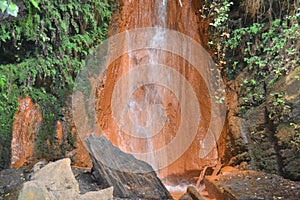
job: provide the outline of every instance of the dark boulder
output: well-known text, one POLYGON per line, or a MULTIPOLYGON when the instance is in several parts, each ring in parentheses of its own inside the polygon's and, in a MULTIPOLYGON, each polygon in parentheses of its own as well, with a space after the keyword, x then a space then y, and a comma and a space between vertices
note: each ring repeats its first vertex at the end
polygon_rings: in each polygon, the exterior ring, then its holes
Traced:
POLYGON ((99 137, 91 135, 86 141, 93 163, 93 174, 96 180, 102 185, 114 187, 114 197, 133 199, 173 199, 170 194, 157 176, 155 172, 150 165, 143 161, 136 159, 133 155, 122 152, 119 148, 113 146, 111 142, 104 136, 99 137))

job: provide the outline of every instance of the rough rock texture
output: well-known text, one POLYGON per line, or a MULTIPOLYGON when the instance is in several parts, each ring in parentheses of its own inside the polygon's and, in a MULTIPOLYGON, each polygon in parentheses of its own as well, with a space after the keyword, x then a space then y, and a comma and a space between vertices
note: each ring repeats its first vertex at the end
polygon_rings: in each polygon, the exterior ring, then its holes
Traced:
POLYGON ((34 152, 36 151, 35 146, 35 139, 42 120, 42 116, 39 109, 40 109, 38 105, 33 103, 31 99, 27 96, 23 99, 19 99, 19 107, 16 113, 14 118, 12 135, 11 148, 11 167, 16 168, 24 166, 30 163, 34 158, 34 152))
POLYGON ((66 136, 68 131, 72 132, 71 133, 71 137, 75 139, 75 144, 72 146, 74 147, 71 152, 68 152, 67 155, 71 160, 72 161, 72 165, 76 167, 91 169, 92 167, 92 162, 89 153, 81 140, 79 134, 78 136, 78 131, 74 121, 73 118, 74 117, 72 113, 72 101, 71 96, 67 98, 71 98, 66 101, 66 109, 64 114, 66 126, 66 128, 67 126, 66 130, 63 129, 63 133, 66 138, 66 136), (67 129, 67 128, 71 128, 69 129, 67 129))
POLYGON ((205 200, 205 199, 197 190, 194 186, 188 186, 187 190, 185 194, 178 199, 180 200, 205 200))
POLYGON ((227 144, 226 153, 223 159, 225 163, 228 163, 228 165, 238 165, 244 161, 250 161, 250 156, 248 150, 248 146, 249 140, 246 132, 242 126, 243 119, 239 115, 239 97, 241 88, 240 87, 240 79, 242 78, 241 76, 236 80, 227 82, 226 102, 227 112, 227 133, 228 131, 227 138, 227 144))
POLYGON ((252 171, 236 171, 232 172, 228 172, 222 175, 214 176, 207 176, 204 180, 205 185, 208 192, 211 198, 215 198, 217 200, 244 200, 279 199, 284 199, 295 200, 299 199, 300 193, 300 183, 287 180, 279 176, 275 175, 267 174, 262 172, 252 171))
MULTIPOLYGON (((36 143, 37 134, 42 121, 42 114, 41 116, 39 105, 33 103, 30 97, 26 96, 26 98, 19 100, 19 107, 16 113, 14 118, 12 139, 11 144, 11 167, 17 168, 23 166, 33 163, 35 160, 37 151, 35 141, 36 143)), ((57 121, 56 128, 56 133, 55 135, 56 141, 51 148, 54 152, 52 159, 57 157, 66 156, 70 157, 74 166, 81 167, 91 169, 92 163, 88 152, 84 146, 80 139, 77 135, 76 129, 74 123, 71 125, 72 122, 71 111, 67 109, 64 115, 64 120, 60 121, 57 121), (75 144, 73 144, 74 149, 70 152, 66 152, 66 147, 70 147, 70 138, 69 134, 71 127, 71 137, 75 139, 75 144), (56 153, 61 155, 57 156, 56 153), (64 155, 65 152, 68 155, 64 155)), ((70 104, 65 107, 70 108, 70 104)))
POLYGON ((80 200, 97 199, 101 199, 106 200, 113 199, 113 188, 108 188, 104 190, 89 192, 82 195, 78 194, 80 193, 78 183, 75 178, 72 172, 70 165, 70 159, 69 158, 50 163, 42 168, 34 172, 34 173, 31 177, 31 181, 25 183, 19 195, 18 200, 25 200, 48 199, 50 200, 63 199, 71 200, 76 199, 80 200))
POLYGON ((118 148, 112 145, 112 144, 104 135, 99 138, 91 134, 86 140, 93 162, 93 172, 94 176, 101 185, 110 186, 114 186, 114 196, 119 198, 140 199, 172 199, 172 197, 156 175, 150 165, 142 161, 135 159, 132 155, 124 153, 118 148))
POLYGON ((0 199, 10 200, 14 200, 17 199, 19 190, 21 189, 23 184, 26 180, 26 176, 24 172, 23 172, 25 167, 21 167, 23 168, 13 169, 7 169, 0 171, 0 199))
POLYGON ((297 67, 287 75, 282 77, 272 88, 268 89, 262 87, 258 89, 263 91, 267 95, 267 99, 259 105, 254 106, 243 113, 237 109, 242 101, 239 97, 246 91, 241 91, 240 85, 245 75, 243 72, 235 81, 228 82, 227 86, 228 128, 228 132, 227 153, 225 157, 229 165, 235 166, 247 161, 251 168, 257 170, 261 170, 265 172, 278 174, 293 180, 300 180, 300 170, 299 166, 300 160, 300 156, 299 152, 300 148, 299 142, 300 134, 300 82, 299 78, 300 72, 300 67, 297 67), (275 105, 277 101, 284 99, 285 105, 281 104, 275 105))
POLYGON ((88 150, 87 150, 79 136, 78 136, 75 125, 76 124, 72 123, 72 136, 76 138, 75 144, 73 150, 66 155, 71 158, 72 162, 72 166, 73 165, 76 167, 78 167, 90 169, 92 168, 92 161, 89 154, 88 150))
MULTIPOLYGON (((211 104, 206 86, 202 78, 190 64, 180 57, 175 55, 171 55, 167 53, 159 52, 158 55, 166 58, 166 63, 161 63, 172 67, 187 79, 193 88, 198 98, 201 109, 201 115, 202 119, 198 127, 198 131, 193 142, 181 157, 164 169, 157 173, 162 178, 171 175, 175 175, 181 178, 189 179, 193 176, 189 173, 202 170, 206 166, 212 166, 216 165, 218 158, 222 156, 225 146, 224 138, 220 139, 218 149, 214 148, 207 157, 209 159, 201 159, 198 157, 201 146, 199 141, 204 137, 208 128, 211 114, 210 109, 211 104)), ((105 136, 111 140, 113 144, 119 147, 124 151, 129 152, 133 145, 137 153, 147 151, 147 141, 127 134, 119 128, 112 115, 111 101, 114 88, 118 79, 124 75, 130 67, 135 67, 149 62, 149 55, 144 51, 137 52, 133 52, 131 56, 126 54, 113 62, 109 67, 106 73, 106 82, 98 88, 98 100, 96 108, 98 113, 98 120, 105 136)), ((122 0, 120 8, 114 13, 113 18, 110 24, 109 33, 111 35, 136 28, 157 26, 159 22, 158 15, 158 6, 162 4, 162 1, 157 1, 147 0, 143 1, 135 0, 130 1, 122 0)), ((172 29, 183 33, 191 37, 201 44, 207 44, 208 39, 207 35, 208 21, 201 21, 199 15, 200 1, 192 0, 194 1, 182 1, 182 7, 179 1, 167 1, 167 13, 165 28, 172 29)), ((168 90, 162 90, 160 85, 151 84, 144 87, 138 88, 132 98, 139 102, 146 95, 147 91, 155 91, 156 96, 153 101, 159 102, 165 110, 168 119, 163 127, 155 136, 151 138, 153 145, 153 149, 159 149, 170 143, 174 137, 179 126, 181 124, 180 111, 177 100, 173 93, 168 90)), ((139 123, 145 123, 146 112, 138 112, 139 123)), ((186 130, 186 134, 191 134, 189 130, 186 130)))
POLYGON ((77 137, 74 150, 72 151, 73 157, 72 161, 74 162, 72 163, 74 166, 88 168, 86 169, 91 169, 92 167, 92 161, 90 157, 89 153, 83 143, 80 138, 77 137))
POLYGON ((266 103, 263 102, 262 105, 254 106, 243 113, 238 109, 242 101, 239 97, 246 91, 241 91, 241 84, 245 74, 243 73, 234 81, 227 82, 227 105, 228 113, 227 117, 228 123, 228 131, 227 154, 224 159, 226 159, 228 165, 236 166, 246 161, 249 163, 252 169, 263 170, 266 172, 280 174, 280 168, 278 162, 278 155, 276 151, 273 138, 272 139, 273 132, 270 128, 267 114, 266 103))
POLYGON ((19 195, 19 199, 36 199, 40 198, 45 199, 45 198, 54 199, 58 198, 61 199, 63 198, 70 199, 75 196, 79 193, 79 188, 76 180, 72 173, 70 166, 70 159, 64 159, 49 164, 39 170, 35 171, 31 178, 31 181, 25 183, 19 195))
POLYGON ((79 196, 79 197, 76 198, 79 200, 93 200, 97 199, 102 200, 112 200, 113 198, 113 187, 108 187, 110 188, 103 189, 99 191, 92 191, 79 196))
MULTIPOLYGON (((25 183, 19 195, 18 199, 21 200, 27 200, 44 199, 56 199, 56 198, 52 193, 48 192, 47 188, 45 186, 41 186, 37 183, 39 182, 31 181, 26 183, 25 183)), ((70 199, 70 197, 66 197, 66 199, 70 199)))
POLYGON ((49 189, 47 190, 56 191, 54 195, 57 198, 70 198, 74 196, 79 193, 79 187, 77 182, 72 172, 70 165, 70 160, 68 159, 63 159, 58 161, 50 163, 33 174, 31 178, 32 181, 37 181, 38 186, 39 185, 43 185, 49 189), (61 189, 64 188, 63 190, 61 189))
POLYGON ((291 108, 274 107, 273 103, 269 103, 267 106, 269 113, 274 112, 278 114, 273 117, 273 129, 275 132, 274 138, 276 142, 277 152, 278 150, 278 156, 280 160, 280 164, 282 175, 287 178, 300 181, 300 114, 300 68, 299 66, 296 68, 286 76, 280 79, 274 87, 270 92, 271 93, 285 94, 284 95, 285 104, 291 108))
POLYGON ((276 147, 276 143, 274 139, 274 132, 269 125, 269 121, 266 110, 266 104, 264 103, 258 107, 252 108, 246 113, 245 118, 243 122, 243 126, 244 130, 247 134, 249 141, 248 146, 251 159, 250 164, 253 169, 262 170, 266 172, 271 173, 281 174, 281 168, 280 159, 276 147))
POLYGON ((90 170, 77 168, 72 168, 73 173, 79 185, 80 193, 83 194, 84 194, 91 191, 97 191, 101 189, 105 189, 105 187, 99 184, 98 183, 94 178, 93 175, 90 170))

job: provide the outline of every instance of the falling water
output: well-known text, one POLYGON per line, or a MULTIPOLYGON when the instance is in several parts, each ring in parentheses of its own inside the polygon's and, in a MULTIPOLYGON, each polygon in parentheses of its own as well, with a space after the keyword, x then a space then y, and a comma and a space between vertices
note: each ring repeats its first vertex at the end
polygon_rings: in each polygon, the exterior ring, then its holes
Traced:
MULTIPOLYGON (((159 44, 161 49, 162 48, 163 48, 165 44, 165 37, 166 31, 162 28, 166 28, 167 10, 167 0, 163 0, 162 2, 158 1, 156 1, 156 7, 158 10, 158 24, 155 26, 157 27, 156 32, 151 42, 153 44, 159 44)), ((148 52, 150 59, 150 64, 153 64, 156 68, 158 67, 154 65, 158 65, 160 63, 164 63, 164 58, 166 57, 160 57, 159 59, 159 51, 150 51, 152 50, 148 51, 148 52)), ((151 154, 150 155, 149 161, 153 167, 155 162, 154 155, 155 153, 152 140, 151 137, 147 137, 148 150, 151 154)), ((151 93, 154 94, 159 94, 154 91, 148 90, 146 90, 145 98, 144 102, 149 102, 149 98, 151 97, 151 93)), ((147 116, 151 116, 150 113, 151 111, 149 105, 146 110, 147 116)), ((148 74, 148 76, 151 76, 155 77, 157 73, 154 69, 151 74, 148 74)), ((157 112, 162 113, 157 109, 154 111, 157 112)), ((155 121, 150 118, 148 118, 149 121, 155 121)), ((146 132, 147 136, 148 135, 150 134, 146 132)), ((156 105, 156 109, 157 107, 159 105, 156 105)), ((154 125, 153 123, 152 126, 154 125)))
MULTIPOLYGON (((146 85, 143 101, 138 101, 133 97, 127 100, 127 104, 122 113, 122 115, 119 130, 122 130, 122 126, 126 126, 126 117, 130 116, 131 123, 133 123, 136 129, 134 134, 140 137, 145 139, 147 143, 146 151, 150 153, 149 157, 144 159, 155 168, 158 167, 155 162, 155 156, 154 145, 151 137, 153 129, 148 127, 155 126, 155 130, 162 125, 153 124, 155 117, 159 117, 164 120, 164 111, 161 105, 155 104, 155 99, 159 98, 160 95, 157 93, 155 87, 148 88, 146 85), (145 122, 141 123, 141 116, 142 114, 145 122)), ((155 1, 155 9, 153 14, 157 20, 154 25, 157 29, 150 43, 153 44, 159 44, 159 48, 163 48, 165 44, 165 37, 166 31, 162 28, 166 28, 167 12, 167 6, 168 0, 164 0, 160 1, 155 1)), ((164 64, 165 58, 161 56, 159 51, 151 49, 147 50, 147 55, 149 59, 149 63, 154 69, 160 64, 164 64)), ((132 142, 125 141, 121 134, 119 134, 119 138, 121 143, 127 142, 125 146, 129 146, 131 152, 136 152, 137 148, 132 142)), ((137 63, 132 63, 132 59, 135 57, 134 52, 128 52, 129 62, 129 67, 131 67, 137 63)), ((151 72, 146 75, 148 80, 153 79, 157 74, 156 70, 151 70, 151 72)), ((131 82, 133 80, 129 80, 128 85, 134 87, 131 82)), ((130 42, 127 43, 130 45, 130 42)))
POLYGON ((208 55, 199 43, 204 36, 199 31, 199 18, 195 13, 190 2, 180 8, 178 1, 156 0, 157 1, 125 1, 122 7, 121 20, 118 15, 111 31, 117 34, 109 45, 112 54, 109 58, 111 63, 106 72, 106 81, 103 89, 99 95, 101 98, 97 107, 100 126, 104 133, 113 143, 124 151, 133 155, 137 158, 148 162, 158 174, 163 181, 167 178, 174 183, 177 176, 185 176, 186 181, 194 176, 192 172, 199 170, 208 165, 214 165, 217 161, 215 141, 218 135, 212 135, 211 133, 219 134, 222 124, 215 114, 216 106, 212 104, 209 88, 213 88, 212 94, 214 95, 216 90, 212 84, 216 85, 214 79, 219 76, 209 76, 212 72, 208 55))

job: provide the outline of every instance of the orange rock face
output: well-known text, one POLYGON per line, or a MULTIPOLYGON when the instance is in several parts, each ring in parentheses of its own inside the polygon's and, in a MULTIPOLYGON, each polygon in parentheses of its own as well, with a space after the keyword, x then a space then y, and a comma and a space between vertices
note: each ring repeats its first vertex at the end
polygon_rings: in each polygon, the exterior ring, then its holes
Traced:
MULTIPOLYGON (((11 167, 18 168, 26 165, 33 161, 34 162, 36 149, 35 144, 35 140, 37 136, 38 131, 42 121, 42 116, 40 112, 39 104, 34 104, 30 98, 27 95, 26 98, 19 100, 19 106, 18 110, 15 115, 13 126, 13 132, 11 146, 11 167)), ((72 159, 72 165, 79 167, 91 169, 92 165, 92 162, 90 158, 89 153, 81 141, 79 137, 76 136, 77 132, 74 126, 72 126, 72 137, 76 138, 75 148, 70 152, 66 155, 72 159)), ((67 131, 65 122, 57 121, 56 128, 56 133, 55 137, 57 142, 52 148, 60 148, 68 142, 67 135, 66 136, 67 131)), ((71 118, 66 115, 69 121, 71 118)), ((51 146, 50 142, 48 145, 51 146)))
POLYGON ((33 103, 31 99, 27 96, 23 99, 19 99, 19 107, 15 115, 13 126, 12 138, 11 147, 11 167, 18 168, 27 165, 34 157, 35 147, 34 142, 39 128, 42 120, 42 116, 40 112, 40 109, 38 105, 33 103))
POLYGON ((91 169, 92 167, 92 161, 91 159, 88 151, 84 145, 82 141, 77 134, 74 124, 73 123, 72 130, 72 135, 75 136, 76 134, 76 139, 75 148, 70 152, 70 156, 72 159, 72 164, 74 167, 85 168, 91 169))
MULTIPOLYGON (((91 169, 92 167, 92 162, 89 153, 82 142, 77 133, 75 126, 73 124, 71 131, 72 137, 76 138, 76 140, 74 146, 74 150, 73 148, 71 152, 66 152, 66 156, 71 158, 73 167, 84 168, 91 169)), ((64 128, 63 124, 61 121, 57 121, 56 130, 56 136, 57 145, 61 146, 62 145, 68 141, 67 138, 66 134, 67 132, 64 128)), ((70 117, 69 120, 71 120, 70 117)))
POLYGON ((59 142, 60 143, 64 142, 62 141, 63 139, 63 129, 62 122, 61 121, 57 121, 56 130, 56 138, 59 142))
MULTIPOLYGON (((157 134, 151 137, 151 145, 148 140, 142 139, 133 136, 122 131, 112 115, 112 110, 111 101, 113 94, 114 88, 118 80, 131 69, 140 65, 149 63, 150 58, 146 50, 142 51, 133 52, 132 55, 125 54, 111 64, 106 72, 106 79, 105 84, 98 88, 97 95, 98 99, 96 106, 98 121, 103 131, 103 134, 111 140, 113 144, 128 152, 133 149, 140 153, 149 152, 149 145, 154 150, 158 150, 172 142, 181 123, 190 120, 181 116, 180 106, 178 100, 172 91, 158 84, 150 84, 137 88, 132 95, 132 99, 142 107, 134 113, 126 115, 124 123, 128 123, 136 118, 136 123, 146 127, 148 118, 146 110, 154 104, 160 104, 163 108, 167 119, 164 125, 157 134)), ((201 120, 198 126, 197 133, 192 143, 186 151, 178 159, 159 171, 160 178, 176 175, 180 175, 184 174, 188 178, 195 176, 195 171, 200 171, 206 166, 215 166, 224 153, 225 135, 215 143, 219 144, 204 158, 199 158, 199 151, 201 148, 201 143, 208 129, 211 115, 211 102, 208 89, 203 78, 188 62, 179 56, 168 52, 163 52, 156 50, 156 56, 165 60, 163 64, 170 66, 184 77, 189 83, 195 92, 198 100, 198 104, 201 108, 201 120)), ((192 38, 197 42, 203 45, 207 43, 208 39, 207 35, 208 21, 202 21, 198 15, 200 6, 198 1, 182 1, 182 5, 179 1, 168 0, 167 3, 167 13, 164 28, 166 28, 178 31, 192 38)), ((141 1, 137 0, 123 0, 119 9, 114 15, 109 30, 110 35, 141 27, 153 27, 159 24, 157 6, 160 1, 146 0, 141 1)), ((186 128, 186 137, 190 136, 190 130, 186 128)))

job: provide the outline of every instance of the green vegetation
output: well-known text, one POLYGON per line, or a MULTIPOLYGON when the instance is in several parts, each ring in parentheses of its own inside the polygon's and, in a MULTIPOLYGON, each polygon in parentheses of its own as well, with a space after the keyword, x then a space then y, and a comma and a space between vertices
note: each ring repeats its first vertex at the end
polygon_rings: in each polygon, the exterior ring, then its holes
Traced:
POLYGON ((12 12, 13 2, 0 0, 0 6, 1 12, 6 12, 11 16, 0 18, 1 27, 0 30, 0 156, 0 169, 8 164, 3 162, 9 158, 12 122, 14 114, 18 106, 18 97, 23 97, 27 94, 36 102, 41 106, 43 117, 43 123, 39 133, 38 142, 40 156, 47 157, 47 154, 53 154, 51 148, 51 144, 54 140, 56 121, 64 116, 64 114, 61 108, 65 105, 67 97, 71 94, 74 80, 79 69, 83 66, 85 57, 91 49, 105 39, 107 33, 108 21, 111 16, 114 1, 104 1, 92 0, 84 1, 76 0, 64 1, 56 0, 52 1, 44 0, 37 1, 33 0, 19 2, 19 8, 12 12), (50 145, 46 143, 46 140, 50 141, 50 145))
MULTIPOLYGON (((244 27, 233 31, 233 36, 228 40, 227 44, 230 49, 240 48, 244 49, 243 54, 244 52, 243 60, 235 60, 234 58, 230 60, 233 64, 232 71, 243 70, 235 68, 240 61, 246 64, 248 73, 252 76, 243 81, 243 86, 247 91, 247 96, 244 97, 245 101, 245 106, 253 106, 265 99, 264 90, 255 90, 262 85, 264 85, 268 91, 281 76, 288 74, 292 70, 300 63, 300 60, 297 47, 299 41, 300 31, 299 21, 300 19, 300 10, 298 9, 296 14, 287 16, 283 19, 276 19, 269 24, 255 23, 248 27, 244 27)), ((233 73, 229 70, 228 70, 229 77, 233 73)))
POLYGON ((229 16, 230 8, 233 4, 233 2, 228 0, 204 0, 203 3, 202 9, 199 10, 202 18, 209 21, 209 25, 210 39, 208 48, 213 52, 215 56, 213 58, 219 69, 222 71, 226 63, 225 58, 226 46, 226 42, 230 36, 228 27, 229 21, 229 16))
POLYGON ((12 16, 16 17, 18 13, 19 7, 14 3, 12 1, 0 0, 0 9, 2 13, 7 12, 7 14, 12 16))
MULTIPOLYGON (((299 1, 288 2, 282 1, 280 5, 274 13, 282 13, 278 16, 267 13, 264 21, 259 18, 255 19, 243 27, 232 30, 231 38, 226 43, 229 54, 235 55, 230 58, 226 70, 228 78, 233 78, 238 74, 242 72, 248 75, 242 80, 241 91, 243 101, 240 106, 241 114, 247 112, 251 107, 255 107, 265 103, 268 109, 267 115, 272 124, 277 124, 285 120, 294 123, 293 119, 289 117, 292 108, 287 103, 283 92, 273 92, 273 89, 280 78, 287 75, 300 65, 299 49, 300 35, 300 12, 299 1)), ((299 150, 300 145, 298 134, 290 142, 299 150)), ((252 12, 251 16, 255 18, 256 15, 252 12)), ((269 9, 272 10, 271 6, 269 9)))
MULTIPOLYGON (((270 121, 275 124, 279 122, 284 118, 293 123, 295 122, 288 116, 292 109, 285 100, 284 92, 279 91, 274 92, 273 89, 281 78, 287 75, 300 66, 299 43, 300 45, 300 2, 296 0, 289 1, 285 0, 281 1, 271 1, 249 0, 240 1, 218 0, 205 0, 200 13, 204 19, 210 20, 210 37, 209 47, 213 52, 215 61, 224 76, 229 80, 239 79, 241 83, 240 103, 239 108, 241 117, 254 107, 264 104, 268 109, 267 115, 270 121)), ((297 134, 292 142, 300 147, 299 138, 297 134)), ((299 80, 299 75, 294 77, 299 80)))

